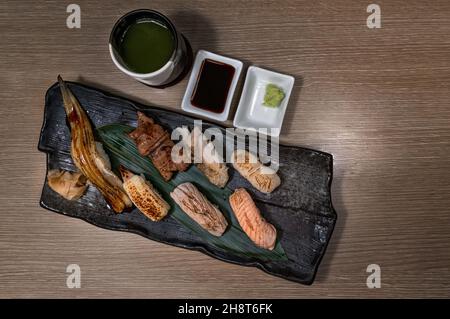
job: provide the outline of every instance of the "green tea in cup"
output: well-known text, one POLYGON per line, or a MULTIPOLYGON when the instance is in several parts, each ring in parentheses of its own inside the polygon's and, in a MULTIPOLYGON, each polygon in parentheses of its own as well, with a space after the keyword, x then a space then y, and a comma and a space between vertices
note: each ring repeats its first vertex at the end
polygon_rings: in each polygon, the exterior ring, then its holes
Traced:
POLYGON ((170 30, 159 22, 150 20, 146 21, 144 20, 132 25, 125 31, 123 39, 119 46, 119 53, 125 64, 131 71, 139 73, 150 73, 156 71, 165 65, 171 57, 175 49, 174 38, 170 30))
POLYGON ((112 30, 110 40, 110 52, 113 60, 117 67, 125 73, 146 84, 153 86, 168 86, 187 72, 190 66, 189 57, 189 47, 186 39, 177 32, 170 20, 160 13, 152 10, 135 10, 120 18, 112 30))

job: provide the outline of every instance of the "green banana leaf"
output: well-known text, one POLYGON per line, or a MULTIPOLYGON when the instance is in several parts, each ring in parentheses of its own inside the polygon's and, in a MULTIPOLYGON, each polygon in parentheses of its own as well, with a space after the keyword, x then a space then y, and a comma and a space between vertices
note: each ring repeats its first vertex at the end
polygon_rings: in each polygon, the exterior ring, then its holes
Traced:
POLYGON ((273 251, 271 251, 257 247, 247 236, 243 231, 234 215, 227 199, 232 194, 232 190, 226 187, 222 189, 210 183, 209 181, 195 165, 191 165, 189 169, 184 172, 179 172, 168 183, 164 180, 149 158, 140 155, 134 142, 127 134, 135 128, 126 125, 118 124, 112 124, 98 128, 97 132, 105 149, 110 157, 113 168, 116 172, 120 164, 137 174, 143 174, 154 186, 171 206, 169 213, 179 223, 197 235, 203 240, 218 249, 235 255, 254 258, 261 261, 278 260, 287 260, 287 256, 278 241, 273 251), (229 222, 229 227, 221 237, 215 237, 201 227, 185 213, 181 209, 170 197, 170 192, 178 185, 185 182, 192 182, 210 201, 218 206, 229 222))

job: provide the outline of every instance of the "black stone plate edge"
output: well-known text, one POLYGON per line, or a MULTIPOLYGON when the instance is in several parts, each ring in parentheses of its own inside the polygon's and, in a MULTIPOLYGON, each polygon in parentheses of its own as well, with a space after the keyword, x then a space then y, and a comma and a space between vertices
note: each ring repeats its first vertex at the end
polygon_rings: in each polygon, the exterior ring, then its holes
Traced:
MULTIPOLYGON (((315 266, 312 276, 308 280, 298 278, 294 276, 284 275, 280 273, 272 272, 265 268, 264 262, 241 262, 224 257, 217 253, 210 252, 204 245, 189 245, 176 241, 165 241, 135 229, 110 227, 110 226, 98 222, 93 219, 70 215, 62 211, 59 211, 45 205, 43 198, 43 194, 44 188, 47 183, 47 178, 49 159, 49 154, 50 150, 41 145, 41 140, 46 123, 47 102, 48 94, 54 87, 59 85, 57 81, 47 89, 44 102, 45 106, 43 114, 43 119, 37 149, 46 154, 46 173, 39 203, 42 208, 69 217, 82 220, 100 228, 115 231, 122 231, 136 234, 157 242, 203 253, 211 257, 229 263, 249 267, 254 267, 259 269, 270 275, 285 279, 294 282, 306 285, 312 285, 315 279, 319 267, 331 239, 337 220, 337 215, 332 202, 331 192, 331 188, 333 173, 333 155, 322 151, 301 147, 304 149, 313 151, 324 155, 330 157, 328 180, 327 185, 330 196, 330 211, 334 214, 328 218, 334 219, 325 244, 320 252, 318 260, 315 266)), ((125 101, 133 106, 137 110, 141 110, 145 112, 145 108, 137 108, 135 104, 142 105, 132 100, 112 94, 103 90, 79 83, 80 82, 65 81, 66 83, 81 86, 88 90, 93 90, 98 92, 109 98, 125 101)), ((146 106, 155 109, 176 113, 192 119, 195 119, 189 115, 178 112, 151 105, 146 106)), ((205 122, 219 127, 226 128, 218 124, 205 122)), ((297 146, 287 145, 282 145, 287 147, 298 148, 297 146)))

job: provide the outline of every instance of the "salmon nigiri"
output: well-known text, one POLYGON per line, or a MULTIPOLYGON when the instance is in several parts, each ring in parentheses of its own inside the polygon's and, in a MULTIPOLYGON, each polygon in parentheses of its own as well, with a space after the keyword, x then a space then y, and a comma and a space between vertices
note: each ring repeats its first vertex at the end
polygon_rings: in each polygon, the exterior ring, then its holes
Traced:
POLYGON ((275 227, 264 219, 255 204, 249 193, 244 188, 240 188, 235 190, 235 191, 229 198, 230 205, 241 227, 251 240, 258 246, 266 249, 273 250, 275 246, 277 234, 275 227))

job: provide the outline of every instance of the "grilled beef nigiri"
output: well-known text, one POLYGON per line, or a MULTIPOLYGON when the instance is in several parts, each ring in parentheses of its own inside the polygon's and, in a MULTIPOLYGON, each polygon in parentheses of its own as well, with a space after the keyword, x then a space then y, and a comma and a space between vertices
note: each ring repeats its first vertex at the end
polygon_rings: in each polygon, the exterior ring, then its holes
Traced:
POLYGON ((171 139, 168 132, 158 124, 154 123, 153 119, 138 111, 138 127, 128 135, 134 140, 141 155, 145 156, 149 156, 155 166, 166 181, 170 180, 175 171, 184 171, 189 167, 189 163, 175 163, 172 159, 171 154, 174 143, 171 139))

